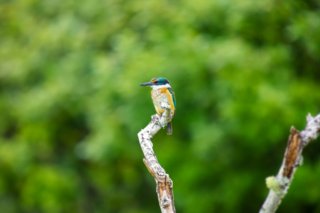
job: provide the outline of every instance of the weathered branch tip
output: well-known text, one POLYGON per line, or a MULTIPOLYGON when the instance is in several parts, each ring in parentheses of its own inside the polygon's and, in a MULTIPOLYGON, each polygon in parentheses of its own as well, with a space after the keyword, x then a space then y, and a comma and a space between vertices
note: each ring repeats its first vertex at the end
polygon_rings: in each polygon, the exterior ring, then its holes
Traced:
POLYGON ((269 189, 269 193, 266 199, 259 212, 262 213, 273 213, 276 211, 287 192, 293 179, 295 173, 298 167, 298 166, 302 165, 302 152, 305 146, 309 144, 311 140, 315 140, 319 136, 320 130, 320 114, 314 117, 309 113, 306 118, 307 122, 306 126, 304 130, 300 132, 293 127, 291 127, 288 141, 282 164, 278 172, 277 176, 271 176, 266 179, 266 184, 269 189))

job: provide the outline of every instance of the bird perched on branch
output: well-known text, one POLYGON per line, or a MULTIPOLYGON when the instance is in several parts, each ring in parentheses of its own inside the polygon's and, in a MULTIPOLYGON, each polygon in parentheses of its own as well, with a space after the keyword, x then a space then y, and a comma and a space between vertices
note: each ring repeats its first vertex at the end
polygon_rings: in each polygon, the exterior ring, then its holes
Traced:
POLYGON ((152 88, 151 92, 151 96, 157 115, 161 116, 167 109, 169 112, 166 131, 167 130, 168 135, 172 135, 172 118, 174 117, 176 104, 175 96, 173 91, 169 82, 166 78, 160 77, 156 78, 154 78, 149 82, 142 83, 139 85, 144 86, 149 86, 152 88))

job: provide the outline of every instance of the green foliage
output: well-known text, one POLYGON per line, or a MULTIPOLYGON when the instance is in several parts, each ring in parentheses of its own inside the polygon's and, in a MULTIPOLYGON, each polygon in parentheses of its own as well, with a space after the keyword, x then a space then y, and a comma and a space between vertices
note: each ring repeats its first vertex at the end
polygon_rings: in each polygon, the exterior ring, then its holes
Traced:
MULTIPOLYGON (((319 114, 320 95, 319 91, 320 41, 319 33, 320 26, 319 3, 314 0, 289 2, 243 0, 229 1, 189 0, 182 2, 161 1, 85 0, 80 2, 53 0, 5 0, 0 5, 0 208, 4 212, 100 212, 138 213, 159 211, 153 180, 142 163, 142 156, 136 133, 147 124, 154 111, 147 89, 139 87, 139 83, 157 76, 164 76, 169 79, 175 91, 177 100, 177 110, 173 125, 173 136, 167 136, 163 131, 154 138, 154 145, 159 159, 174 181, 175 200, 178 212, 194 213, 203 212, 257 212, 267 193, 264 182, 265 177, 275 174, 280 165, 290 126, 294 125, 300 129, 304 128, 306 113, 319 114)), ((278 212, 318 212, 320 195, 317 185, 319 177, 319 143, 315 142, 305 151, 305 164, 298 171, 292 187, 278 212)))

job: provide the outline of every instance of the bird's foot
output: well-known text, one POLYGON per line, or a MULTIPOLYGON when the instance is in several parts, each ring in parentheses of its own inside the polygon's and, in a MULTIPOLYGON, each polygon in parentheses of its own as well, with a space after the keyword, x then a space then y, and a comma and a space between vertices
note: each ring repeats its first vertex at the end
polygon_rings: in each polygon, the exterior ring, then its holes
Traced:
POLYGON ((161 108, 166 109, 170 109, 170 105, 164 102, 162 103, 161 104, 161 108))

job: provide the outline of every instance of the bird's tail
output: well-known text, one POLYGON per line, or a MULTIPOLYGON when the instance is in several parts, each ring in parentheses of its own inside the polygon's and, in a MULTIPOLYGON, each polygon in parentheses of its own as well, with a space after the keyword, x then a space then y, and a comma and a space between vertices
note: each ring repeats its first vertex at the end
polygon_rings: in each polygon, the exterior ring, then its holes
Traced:
POLYGON ((172 125, 172 121, 168 123, 166 128, 167 134, 168 135, 172 135, 173 130, 172 125))

